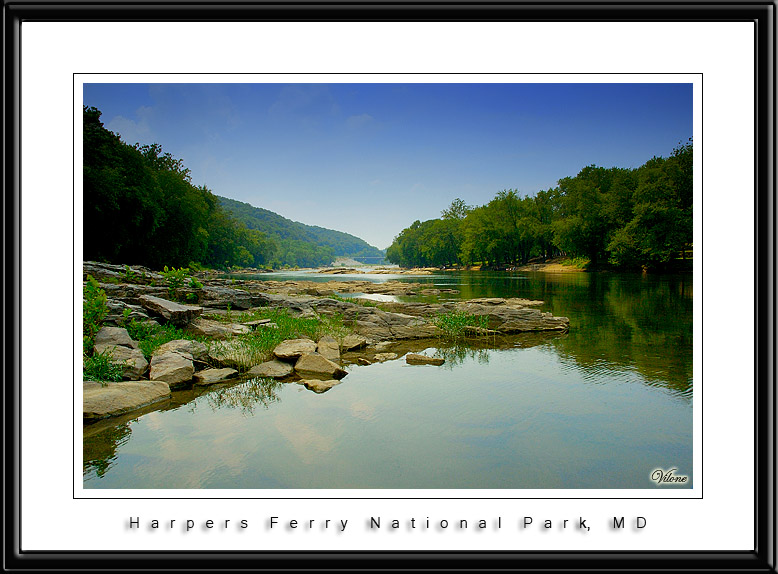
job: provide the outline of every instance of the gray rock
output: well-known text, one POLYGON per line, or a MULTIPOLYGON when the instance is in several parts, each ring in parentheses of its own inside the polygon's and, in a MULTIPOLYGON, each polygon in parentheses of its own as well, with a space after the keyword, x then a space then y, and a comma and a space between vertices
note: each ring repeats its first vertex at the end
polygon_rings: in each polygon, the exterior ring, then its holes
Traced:
POLYGON ((150 368, 150 380, 155 381, 161 381, 167 383, 171 388, 175 388, 185 386, 192 381, 194 373, 193 356, 187 353, 171 352, 166 352, 162 353, 155 353, 152 357, 150 368))
POLYGON ((340 360, 340 352, 338 343, 332 336, 324 336, 318 341, 316 350, 321 355, 331 361, 336 362, 340 360))
POLYGON ((143 381, 107 383, 103 385, 85 385, 83 393, 83 418, 88 421, 100 419, 125 413, 168 398, 171 394, 169 386, 165 382, 143 381))
POLYGON ((96 348, 98 345, 105 346, 123 346, 131 348, 138 348, 137 342, 132 340, 125 328, 119 327, 103 326, 95 335, 94 341, 96 348))
POLYGON ((185 339, 179 339, 167 342, 156 349, 154 354, 162 354, 168 352, 175 352, 183 354, 188 354, 192 356, 193 360, 202 361, 206 360, 208 356, 208 350, 206 345, 198 341, 185 339))
POLYGON ((316 348, 316 343, 309 339, 292 339, 281 342, 273 351, 274 356, 281 360, 290 362, 299 359, 302 355, 315 352, 316 348))
POLYGON ((238 371, 231 368, 213 368, 200 371, 194 374, 193 379, 194 384, 199 385, 208 385, 223 382, 237 377, 238 371))
POLYGON ((311 376, 323 379, 343 379, 348 373, 336 364, 317 353, 309 353, 301 356, 295 364, 294 370, 302 376, 311 376))
POLYGON ((187 332, 200 336, 205 336, 214 339, 224 339, 230 337, 249 333, 251 329, 247 326, 241 324, 231 323, 223 323, 216 321, 205 319, 201 317, 196 317, 186 327, 187 332))
POLYGON ((293 366, 291 364, 277 360, 271 360, 255 366, 248 371, 247 375, 255 377, 261 377, 278 379, 283 378, 292 374, 294 370, 293 366))
POLYGON ((438 358, 430 357, 423 355, 412 353, 408 353, 406 356, 406 363, 413 365, 434 365, 439 366, 445 363, 444 358, 438 358))
POLYGON ((225 309, 227 308, 245 310, 251 308, 252 304, 252 297, 247 291, 240 289, 236 289, 220 286, 205 286, 200 291, 201 301, 208 306, 212 307, 225 309))
POLYGON ((129 380, 136 380, 142 377, 145 373, 149 364, 140 350, 123 346, 109 345, 102 345, 95 347, 95 351, 99 353, 110 353, 112 364, 122 365, 123 369, 123 378, 129 380))
POLYGON ((202 308, 197 306, 184 305, 164 299, 150 295, 141 295, 139 298, 142 307, 152 313, 162 317, 167 321, 175 325, 182 326, 186 325, 194 318, 202 313, 202 308))

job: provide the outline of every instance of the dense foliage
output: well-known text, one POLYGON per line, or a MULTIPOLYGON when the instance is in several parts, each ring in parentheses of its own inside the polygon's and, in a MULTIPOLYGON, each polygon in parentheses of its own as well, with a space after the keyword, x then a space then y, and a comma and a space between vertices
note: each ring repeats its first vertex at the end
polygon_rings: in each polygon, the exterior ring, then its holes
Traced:
POLYGON ((159 145, 142 146, 126 144, 115 134, 105 128, 100 120, 101 112, 94 107, 83 107, 84 187, 84 259, 137 264, 159 269, 166 265, 179 268, 195 263, 217 268, 236 267, 316 266, 331 263, 339 254, 382 253, 361 240, 347 234, 292 222, 268 211, 218 197, 205 187, 194 185, 182 161, 164 153, 159 145))
POLYGON ((546 259, 560 255, 588 259, 593 266, 610 265, 626 268, 663 268, 673 263, 692 244, 692 178, 693 150, 691 142, 677 147, 669 158, 655 157, 637 169, 586 167, 577 176, 560 179, 556 188, 540 191, 533 196, 522 197, 514 190, 501 191, 486 205, 471 208, 458 198, 442 214, 442 218, 422 222, 416 221, 398 235, 387 251, 387 260, 403 266, 437 266, 482 264, 496 267, 523 264, 536 257, 546 259))
POLYGON ((304 224, 287 219, 271 211, 253 206, 249 204, 219 196, 222 207, 233 217, 251 229, 260 229, 275 241, 279 247, 278 261, 288 264, 308 267, 328 264, 336 257, 367 257, 376 258, 375 262, 383 258, 383 252, 357 237, 346 233, 304 224))

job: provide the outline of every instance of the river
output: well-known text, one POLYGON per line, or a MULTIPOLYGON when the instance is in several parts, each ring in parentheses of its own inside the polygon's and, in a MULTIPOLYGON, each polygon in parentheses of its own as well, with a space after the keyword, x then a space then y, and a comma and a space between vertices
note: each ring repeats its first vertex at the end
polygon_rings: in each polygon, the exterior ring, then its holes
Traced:
POLYGON ((351 365, 342 383, 318 395, 297 384, 251 380, 220 388, 174 392, 172 401, 161 408, 150 407, 135 414, 84 426, 84 488, 191 489, 658 489, 650 474, 657 469, 674 469, 689 480, 670 488, 688 488, 693 485, 692 452, 692 276, 601 273, 449 272, 426 276, 356 275, 350 277, 291 272, 260 275, 252 278, 273 279, 408 281, 461 292, 419 297, 400 297, 404 301, 441 301, 463 297, 518 297, 543 300, 542 310, 571 319, 569 333, 516 336, 508 348, 443 348, 446 363, 440 367, 407 365, 402 359, 367 366, 351 365))

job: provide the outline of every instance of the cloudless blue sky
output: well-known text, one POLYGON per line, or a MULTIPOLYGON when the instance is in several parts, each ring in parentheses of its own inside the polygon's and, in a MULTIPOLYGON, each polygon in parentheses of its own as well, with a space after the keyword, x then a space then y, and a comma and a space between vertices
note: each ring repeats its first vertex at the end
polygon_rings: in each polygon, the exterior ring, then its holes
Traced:
POLYGON ((554 187, 560 178, 576 175, 585 165, 637 167, 654 156, 666 156, 692 136, 692 84, 89 84, 84 86, 84 105, 100 108, 104 125, 128 143, 157 143, 191 170, 193 184, 207 186, 213 193, 274 211, 292 220, 351 233, 380 248, 386 248, 397 234, 415 220, 435 219, 457 196, 470 205, 484 205, 503 189, 515 189, 523 195, 554 187))

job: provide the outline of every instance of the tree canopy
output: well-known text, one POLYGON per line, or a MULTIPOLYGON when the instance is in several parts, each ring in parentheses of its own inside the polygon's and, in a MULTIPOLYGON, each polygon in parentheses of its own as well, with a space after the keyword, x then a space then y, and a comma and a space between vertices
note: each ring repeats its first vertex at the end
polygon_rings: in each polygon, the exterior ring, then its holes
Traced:
POLYGON ((441 212, 442 218, 414 223, 399 234, 387 251, 387 260, 403 266, 441 266, 455 264, 468 265, 479 263, 490 266, 521 265, 536 257, 546 259, 561 255, 586 258, 595 266, 609 265, 624 268, 666 268, 692 243, 692 183, 693 149, 691 141, 678 146, 669 158, 655 157, 636 169, 586 166, 576 176, 561 178, 555 188, 523 196, 513 189, 499 191, 487 205, 471 207, 459 198, 441 212))

